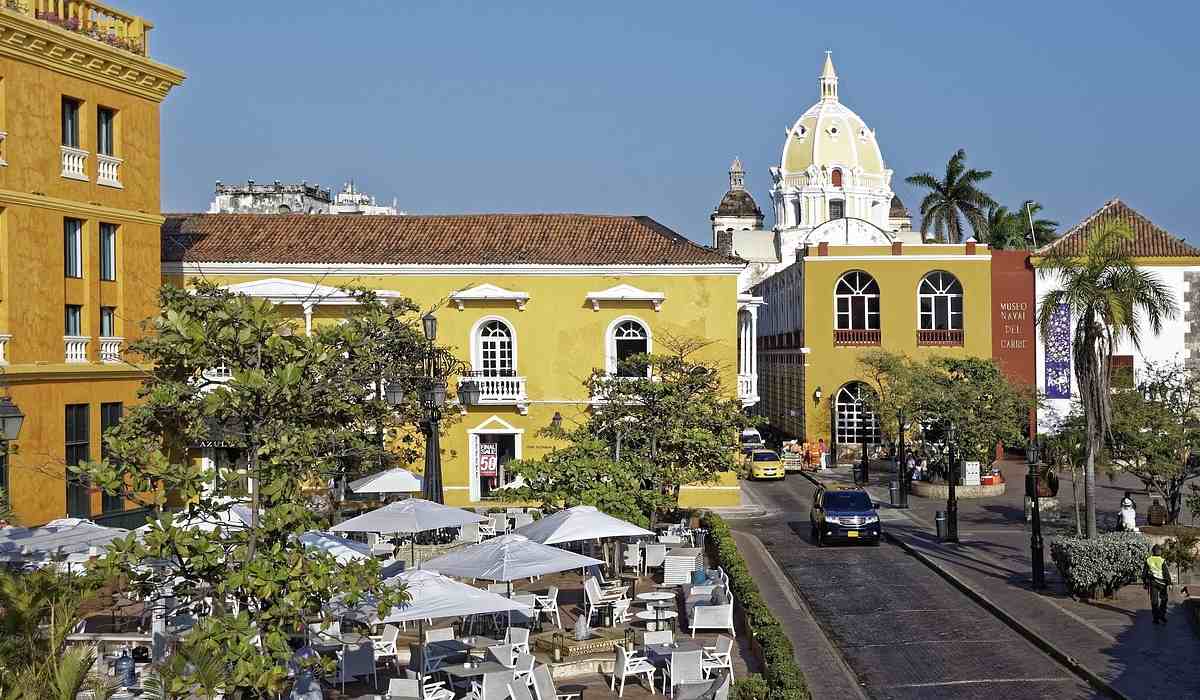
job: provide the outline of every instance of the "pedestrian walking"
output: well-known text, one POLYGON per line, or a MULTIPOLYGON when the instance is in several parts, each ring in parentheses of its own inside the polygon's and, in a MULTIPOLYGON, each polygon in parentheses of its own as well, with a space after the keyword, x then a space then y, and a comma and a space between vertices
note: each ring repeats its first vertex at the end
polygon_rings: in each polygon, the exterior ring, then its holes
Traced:
POLYGON ((1151 555, 1146 559, 1143 571, 1143 581, 1149 593, 1154 624, 1165 624, 1169 588, 1172 584, 1170 573, 1165 560, 1161 555, 1162 551, 1160 545, 1154 545, 1151 551, 1151 555))

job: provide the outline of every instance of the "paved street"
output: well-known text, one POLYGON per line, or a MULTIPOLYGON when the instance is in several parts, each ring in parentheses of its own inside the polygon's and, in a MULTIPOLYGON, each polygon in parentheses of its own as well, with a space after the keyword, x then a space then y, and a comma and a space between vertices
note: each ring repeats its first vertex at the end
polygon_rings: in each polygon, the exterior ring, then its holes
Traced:
MULTIPOLYGON (((735 528, 758 537, 798 590, 817 621, 872 698, 977 698, 1003 696, 1008 700, 1040 698, 1095 698, 1093 689, 962 594, 926 566, 893 545, 816 548, 809 540, 808 507, 814 487, 804 478, 794 474, 783 482, 747 484, 751 497, 775 514, 764 518, 734 522, 735 528)), ((884 510, 885 519, 894 515, 884 510)))

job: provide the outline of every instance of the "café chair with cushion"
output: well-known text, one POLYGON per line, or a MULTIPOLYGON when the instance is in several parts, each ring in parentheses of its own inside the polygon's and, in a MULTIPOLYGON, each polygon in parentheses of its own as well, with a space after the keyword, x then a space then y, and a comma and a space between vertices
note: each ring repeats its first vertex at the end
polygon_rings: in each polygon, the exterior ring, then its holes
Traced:
MULTIPOLYGON (((423 682, 420 687, 421 696, 422 700, 454 700, 454 692, 445 687, 445 682, 434 680, 432 676, 426 675, 423 682)), ((414 671, 409 668, 406 672, 406 677, 411 680, 420 681, 420 676, 414 671)))
POLYGON ((535 663, 535 657, 529 653, 517 654, 514 669, 514 678, 522 682, 527 685, 531 681, 531 677, 535 663))
POLYGON ((558 693, 556 688, 548 665, 541 664, 535 666, 532 676, 534 693, 536 694, 536 700, 575 700, 582 697, 582 693, 558 693))
POLYGON ((731 685, 730 674, 723 670, 717 678, 707 681, 682 684, 675 689, 674 700, 728 700, 729 691, 731 685))
POLYGON ((725 635, 719 635, 715 645, 704 647, 703 669, 706 676, 714 671, 727 670, 731 680, 733 676, 732 654, 734 639, 725 635))
POLYGON ((373 642, 368 639, 361 643, 345 645, 339 659, 335 683, 340 683, 344 695, 346 682, 351 682, 362 676, 371 676, 376 688, 378 685, 373 642))
POLYGON ((494 646, 488 647, 486 653, 486 658, 497 662, 506 667, 513 668, 516 654, 513 645, 509 644, 500 644, 494 646))
POLYGON ((393 665, 397 665, 396 652, 396 643, 400 630, 395 625, 387 624, 384 627, 381 635, 371 637, 374 647, 376 659, 390 659, 393 665))
POLYGON ((505 636, 504 642, 512 646, 515 652, 519 654, 530 654, 529 644, 530 630, 526 628, 516 627, 509 627, 505 636))
POLYGON ((653 692, 656 669, 646 657, 637 655, 628 655, 623 645, 615 646, 616 658, 610 682, 610 690, 617 690, 617 684, 619 679, 620 687, 617 697, 623 697, 623 690, 627 678, 631 676, 639 678, 643 677, 647 678, 650 691, 653 692))
POLYGON ((702 664, 704 651, 700 650, 694 651, 672 652, 669 663, 663 670, 663 693, 669 693, 673 698, 675 687, 687 683, 696 683, 704 681, 702 664))

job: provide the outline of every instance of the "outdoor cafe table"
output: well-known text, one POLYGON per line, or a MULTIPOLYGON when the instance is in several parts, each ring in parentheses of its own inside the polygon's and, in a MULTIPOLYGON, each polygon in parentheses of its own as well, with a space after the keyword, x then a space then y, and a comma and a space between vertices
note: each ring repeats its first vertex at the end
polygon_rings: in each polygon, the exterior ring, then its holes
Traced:
POLYGON ((644 646, 644 652, 647 658, 656 663, 656 659, 669 661, 671 654, 677 652, 685 652, 701 650, 704 648, 703 642, 692 639, 682 639, 670 644, 652 644, 644 646))
POLYGON ((659 630, 663 629, 662 622, 672 620, 678 616, 677 612, 673 610, 665 610, 661 604, 654 604, 650 610, 636 612, 635 618, 647 622, 646 630, 659 630))
POLYGON ((495 661, 483 661, 481 662, 470 662, 462 664, 457 664, 445 666, 437 670, 459 679, 476 677, 495 672, 512 671, 512 668, 495 661))

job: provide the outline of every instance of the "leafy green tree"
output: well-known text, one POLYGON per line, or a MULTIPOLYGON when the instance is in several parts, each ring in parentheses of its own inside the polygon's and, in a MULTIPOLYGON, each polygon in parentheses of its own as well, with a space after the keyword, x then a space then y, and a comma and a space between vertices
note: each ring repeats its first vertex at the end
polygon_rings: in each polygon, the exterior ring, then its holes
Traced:
POLYGON ((711 482, 720 473, 738 468, 738 438, 742 429, 752 424, 732 388, 721 383, 722 367, 692 358, 709 342, 668 337, 660 341, 667 353, 628 357, 617 376, 596 369, 586 382, 591 395, 597 399, 581 425, 564 432, 569 446, 539 460, 527 460, 518 468, 528 483, 524 496, 554 504, 586 503, 627 513, 640 512, 639 521, 655 520, 658 515, 677 506, 680 489, 685 484, 711 482), (599 486, 565 484, 558 469, 600 480, 599 486))
POLYGON ((347 466, 380 457, 379 431, 403 432, 417 409, 390 406, 375 388, 381 383, 417 381, 428 354, 411 302, 385 303, 362 291, 347 323, 320 325, 307 335, 269 303, 233 294, 202 281, 185 290, 167 286, 160 291, 161 312, 145 337, 131 347, 148 368, 139 397, 122 422, 106 434, 106 458, 78 468, 96 486, 160 509, 171 499, 183 504, 182 514, 163 514, 149 522, 145 532, 113 543, 101 563, 105 574, 123 576, 132 591, 165 617, 186 613, 198 621, 184 642, 219 660, 229 697, 245 690, 278 692, 286 681, 286 664, 292 655, 287 638, 321 616, 329 601, 342 597, 352 604, 366 595, 376 596, 384 609, 403 602, 405 591, 381 586, 376 561, 338 565, 330 555, 307 550, 296 542, 299 533, 325 525, 305 492, 346 476, 347 466), (249 495, 234 478, 202 467, 188 457, 188 446, 215 441, 243 449, 249 495), (180 515, 209 526, 186 527, 180 515), (229 370, 224 378, 209 371, 216 366, 229 370), (241 508, 249 511, 249 523, 236 515, 241 508))
POLYGON ((1087 426, 1087 457, 1084 471, 1087 538, 1097 536, 1095 506, 1095 466, 1110 431, 1112 417, 1110 376, 1111 358, 1118 342, 1127 338, 1136 350, 1141 348, 1143 327, 1157 336, 1165 320, 1176 315, 1177 306, 1167 287, 1152 273, 1138 267, 1132 257, 1122 249, 1122 244, 1133 240, 1134 233, 1127 224, 1114 223, 1098 228, 1087 240, 1082 256, 1074 256, 1054 247, 1038 266, 1041 275, 1055 279, 1059 285, 1041 297, 1038 313, 1039 328, 1043 337, 1050 337, 1054 315, 1061 306, 1068 309, 1074 322, 1072 349, 1073 369, 1087 426))
POLYGON ((1150 365, 1144 372, 1145 378, 1135 390, 1117 391, 1112 398, 1113 411, 1109 452, 1111 470, 1129 472, 1141 481, 1149 492, 1161 496, 1168 511, 1168 523, 1176 523, 1184 505, 1184 493, 1188 482, 1200 475, 1200 379, 1181 364, 1150 365))
POLYGON ((902 411, 915 436, 921 424, 941 429, 952 422, 956 426, 955 450, 960 460, 991 463, 996 444, 1024 445, 1029 413, 1034 405, 1030 389, 1012 383, 993 360, 984 358, 936 356, 924 361, 916 361, 904 355, 885 351, 863 353, 859 360, 863 374, 873 391, 868 400, 881 419, 884 434, 894 439, 898 431, 898 414, 902 411))
POLYGON ((1072 501, 1077 536, 1082 537, 1083 518, 1081 513, 1078 492, 1079 481, 1083 473, 1087 455, 1086 444, 1087 427, 1086 420, 1078 406, 1075 405, 1069 415, 1059 423, 1054 431, 1045 438, 1045 460, 1051 468, 1061 472, 1065 471, 1071 475, 1072 501))
POLYGON ((994 200, 979 188, 979 184, 991 177, 992 171, 966 168, 966 151, 960 148, 952 155, 947 164, 944 178, 940 179, 925 171, 906 178, 907 183, 929 190, 920 204, 922 234, 926 234, 932 229, 938 240, 951 243, 961 243, 966 237, 964 220, 981 240, 986 238, 987 226, 987 208, 995 204, 994 200))
POLYGON ((993 249, 1013 249, 1036 248, 1054 240, 1059 222, 1037 217, 1042 208, 1040 204, 1032 200, 1025 200, 1017 210, 1010 211, 1007 207, 996 204, 990 205, 987 210, 986 241, 993 249), (1029 235, 1032 227, 1033 235, 1029 235))
POLYGON ((1019 214, 1024 217, 1026 225, 1032 225, 1033 233, 1033 249, 1053 242, 1057 237, 1058 221, 1037 217, 1043 208, 1041 204, 1033 200, 1026 200, 1022 205, 1019 214))
POLYGON ((4 489, 0 489, 0 527, 9 526, 17 526, 19 524, 12 510, 8 496, 4 489))

